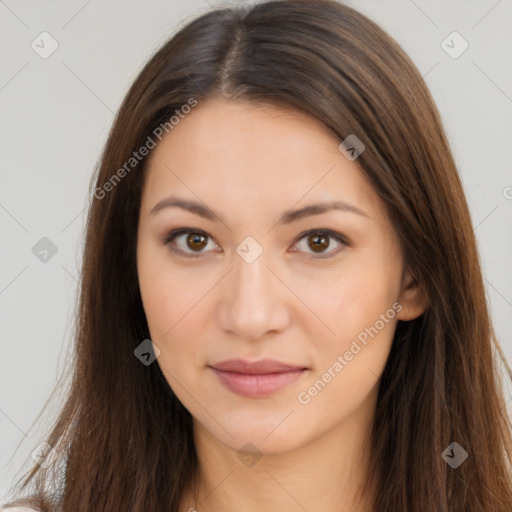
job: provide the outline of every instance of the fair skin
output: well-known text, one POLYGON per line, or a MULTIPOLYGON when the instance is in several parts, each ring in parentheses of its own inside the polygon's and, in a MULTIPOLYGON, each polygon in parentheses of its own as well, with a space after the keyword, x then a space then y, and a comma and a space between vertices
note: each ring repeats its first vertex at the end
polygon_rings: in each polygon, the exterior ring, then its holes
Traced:
POLYGON ((372 424, 380 378, 389 353, 397 320, 409 321, 424 313, 428 300, 404 266, 398 238, 386 214, 381 201, 355 161, 348 160, 337 148, 341 141, 315 119, 298 112, 260 105, 212 99, 201 102, 150 153, 142 196, 138 229, 137 264, 141 293, 152 341, 161 351, 156 361, 173 391, 193 417, 195 443, 200 465, 197 501, 189 488, 183 497, 179 512, 195 508, 199 512, 318 511, 364 512, 371 497, 356 496, 370 455, 363 444, 372 424), (254 362, 266 358, 305 368, 297 379, 277 391, 261 397, 243 396, 225 387, 209 365, 235 357, 254 362), (333 210, 278 224, 281 214, 316 203, 343 200, 365 213, 333 210), (216 212, 211 220, 177 207, 165 207, 150 215, 155 204, 170 196, 195 201, 216 212), (308 230, 329 229, 343 236, 347 245, 323 234, 303 235, 308 230), (166 245, 164 240, 173 229, 192 228, 166 245), (249 262, 236 250, 239 246, 254 256, 258 247, 264 251, 249 262), (361 344, 361 333, 372 326, 375 332, 361 344), (350 351, 355 339, 361 350, 350 351), (182 251, 190 257, 172 252, 171 247, 182 251), (320 379, 323 383, 319 390, 313 387, 320 379))

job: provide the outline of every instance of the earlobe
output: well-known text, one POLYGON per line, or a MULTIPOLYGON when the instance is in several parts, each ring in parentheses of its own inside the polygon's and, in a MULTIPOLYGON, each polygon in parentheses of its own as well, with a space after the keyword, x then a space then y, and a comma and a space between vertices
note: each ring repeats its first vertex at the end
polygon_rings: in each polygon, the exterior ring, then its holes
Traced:
POLYGON ((428 306, 428 297, 425 291, 419 285, 417 281, 410 272, 407 272, 403 280, 401 295, 398 302, 401 304, 402 308, 397 315, 397 320, 408 321, 416 319, 424 313, 428 306))

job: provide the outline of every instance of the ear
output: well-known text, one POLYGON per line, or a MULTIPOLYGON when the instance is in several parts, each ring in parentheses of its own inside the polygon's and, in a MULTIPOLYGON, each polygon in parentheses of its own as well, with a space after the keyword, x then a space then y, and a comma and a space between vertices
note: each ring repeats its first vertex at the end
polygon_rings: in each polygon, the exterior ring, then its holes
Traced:
POLYGON ((408 321, 413 320, 422 315, 427 308, 429 303, 427 294, 419 285, 417 281, 409 271, 406 271, 402 279, 402 287, 400 297, 398 301, 401 304, 402 308, 397 315, 397 320, 408 321))

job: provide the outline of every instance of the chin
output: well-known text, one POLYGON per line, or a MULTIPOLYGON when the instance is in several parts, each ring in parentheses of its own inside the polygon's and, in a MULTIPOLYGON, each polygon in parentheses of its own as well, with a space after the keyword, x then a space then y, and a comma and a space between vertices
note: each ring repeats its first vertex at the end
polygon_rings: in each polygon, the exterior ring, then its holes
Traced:
MULTIPOLYGON (((266 455, 276 455, 291 451, 301 447, 320 435, 310 432, 304 418, 300 419, 295 411, 291 408, 265 415, 260 411, 249 411, 241 409, 232 410, 224 415, 214 415, 218 422, 212 422, 210 417, 206 423, 201 423, 201 428, 207 430, 209 434, 223 444, 238 452, 243 446, 245 451, 254 451, 266 455)), ((195 423, 200 420, 194 418, 195 423)))

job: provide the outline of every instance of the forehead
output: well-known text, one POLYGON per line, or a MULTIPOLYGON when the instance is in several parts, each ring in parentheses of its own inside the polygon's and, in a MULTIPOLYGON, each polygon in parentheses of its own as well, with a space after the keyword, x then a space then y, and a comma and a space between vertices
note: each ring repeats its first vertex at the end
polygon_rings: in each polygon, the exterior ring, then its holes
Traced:
POLYGON ((346 199, 365 208, 372 217, 371 209, 378 207, 378 197, 356 162, 347 160, 338 149, 340 140, 318 120, 301 112, 272 105, 214 99, 201 102, 168 133, 152 152, 146 169, 147 173, 143 196, 143 207, 147 209, 153 206, 146 202, 161 199, 167 193, 181 191, 190 198, 199 198, 209 204, 230 206, 234 196, 245 198, 247 208, 254 202, 281 211, 286 204, 290 207, 300 203, 346 199))
POLYGON ((299 160, 307 153, 313 159, 322 151, 329 150, 336 155, 338 142, 334 134, 318 120, 299 111, 262 103, 236 102, 219 99, 209 99, 199 103, 189 114, 185 115, 166 137, 160 147, 165 146, 176 151, 178 146, 186 145, 187 149, 193 148, 199 152, 188 156, 193 157, 208 154, 224 161, 233 155, 244 160, 252 159, 256 162, 264 158, 281 159, 284 155, 288 161, 299 160))

